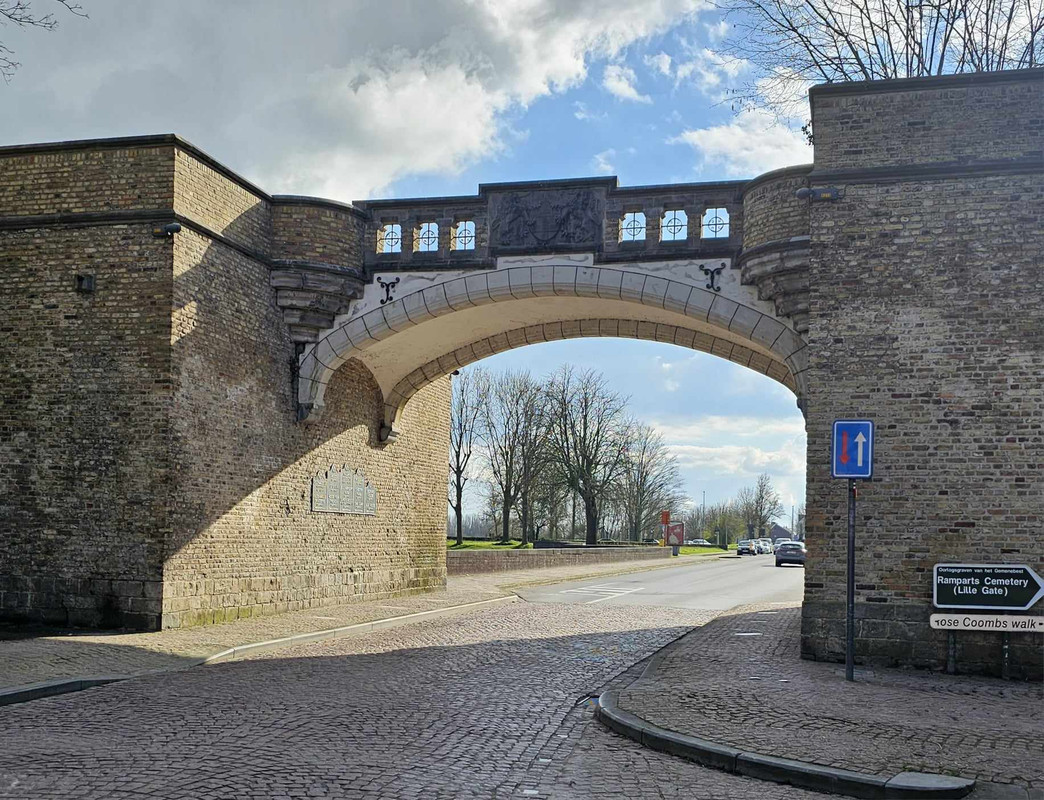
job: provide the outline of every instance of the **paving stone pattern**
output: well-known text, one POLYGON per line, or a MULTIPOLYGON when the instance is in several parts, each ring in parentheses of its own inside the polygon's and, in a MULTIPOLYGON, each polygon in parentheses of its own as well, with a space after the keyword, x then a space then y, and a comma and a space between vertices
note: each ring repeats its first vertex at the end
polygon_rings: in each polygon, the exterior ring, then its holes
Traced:
MULTIPOLYGON (((75 632, 0 642, 0 689, 58 679, 102 675, 135 675, 158 669, 177 669, 231 647, 510 595, 509 587, 579 578, 619 574, 653 568, 648 563, 605 564, 548 568, 535 572, 519 571, 449 578, 446 590, 379 601, 360 602, 299 611, 274 616, 247 618, 223 624, 146 633, 75 632)), ((675 559, 654 566, 677 566, 675 559)))
POLYGON ((891 775, 903 770, 952 774, 987 782, 1017 785, 1044 793, 1044 705, 1041 685, 909 670, 857 670, 854 684, 844 682, 844 666, 803 661, 799 657, 800 608, 783 604, 766 604, 739 608, 686 636, 657 658, 657 664, 645 676, 621 692, 620 707, 659 726, 756 752, 865 772, 891 775))
POLYGON ((9 708, 0 717, 0 798, 288 798, 292 797, 411 798, 584 798, 667 797, 788 800, 810 800, 821 795, 712 771, 652 752, 602 729, 578 700, 599 691, 610 679, 690 628, 707 620, 710 614, 655 608, 585 609, 555 604, 519 604, 293 649, 276 654, 184 672, 144 678, 9 708))

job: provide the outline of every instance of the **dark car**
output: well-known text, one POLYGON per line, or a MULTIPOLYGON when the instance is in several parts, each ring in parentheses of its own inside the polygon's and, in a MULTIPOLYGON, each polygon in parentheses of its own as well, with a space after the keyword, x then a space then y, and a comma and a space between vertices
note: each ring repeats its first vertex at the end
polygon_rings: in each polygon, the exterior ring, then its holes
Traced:
POLYGON ((737 542, 737 555, 742 555, 746 554, 751 555, 756 555, 758 552, 758 547, 755 541, 745 539, 737 542))
POLYGON ((805 565, 806 557, 806 548, 802 542, 781 542, 776 549, 775 554, 775 563, 777 567, 782 567, 785 563, 805 565))

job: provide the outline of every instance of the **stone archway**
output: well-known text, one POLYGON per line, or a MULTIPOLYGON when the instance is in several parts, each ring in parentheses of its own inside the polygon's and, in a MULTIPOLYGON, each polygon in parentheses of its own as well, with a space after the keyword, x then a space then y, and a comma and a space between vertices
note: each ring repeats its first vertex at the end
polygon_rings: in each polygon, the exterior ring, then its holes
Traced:
POLYGON ((801 399, 805 395, 806 341, 776 314, 773 303, 758 299, 756 288, 742 285, 739 274, 724 260, 640 262, 623 269, 594 265, 591 258, 572 256, 514 260, 495 270, 419 277, 396 299, 387 290, 362 299, 356 313, 339 319, 300 359, 299 400, 304 421, 313 420, 321 414, 327 384, 340 365, 355 357, 372 372, 385 397, 380 439, 394 438, 395 419, 413 394, 442 375, 490 355, 532 343, 589 336, 611 336, 669 342, 722 357, 763 373, 790 388, 801 399))

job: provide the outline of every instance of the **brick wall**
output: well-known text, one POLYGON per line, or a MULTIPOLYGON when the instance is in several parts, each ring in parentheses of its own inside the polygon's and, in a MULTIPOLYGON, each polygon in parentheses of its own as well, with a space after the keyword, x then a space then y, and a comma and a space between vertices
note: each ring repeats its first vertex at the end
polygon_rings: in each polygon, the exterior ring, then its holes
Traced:
MULTIPOLYGON (((164 575, 163 626, 182 626, 428 589, 444 585, 444 492, 448 460, 449 378, 437 382, 405 414, 401 439, 385 447, 374 446, 383 404, 378 387, 363 366, 353 361, 339 371, 330 387, 327 412, 319 424, 307 427, 297 423, 292 371, 297 353, 270 286, 267 264, 188 229, 176 236, 173 314, 192 320, 172 345, 174 384, 172 439, 175 500, 164 575), (362 472, 378 491, 378 516, 313 513, 310 509, 310 478, 320 471, 345 464, 362 472)), ((314 260, 351 267, 361 266, 357 215, 345 209, 284 201, 273 204, 185 153, 179 153, 176 204, 181 213, 219 231, 225 238, 279 258, 314 260)))
POLYGON ((0 615, 8 619, 34 618, 56 623, 153 627, 158 623, 163 540, 168 521, 170 463, 167 446, 170 399, 170 351, 171 246, 169 240, 152 238, 146 225, 71 228, 47 227, 0 231, 0 523, 0 615), (94 274, 97 290, 89 294, 76 292, 76 274, 94 274))
POLYGON ((365 225, 365 219, 357 212, 333 203, 322 204, 291 198, 277 198, 271 211, 274 236, 272 257, 280 259, 305 260, 329 264, 361 266, 362 262, 360 256, 365 225))
POLYGON ((447 552, 447 570, 449 575, 466 574, 477 574, 493 572, 558 567, 562 566, 671 559, 671 549, 664 547, 616 548, 609 547, 586 549, 576 548, 551 548, 531 550, 475 551, 447 552))
MULTIPOLYGON (((893 167, 900 156, 906 163, 906 178, 870 170, 841 184, 842 200, 812 205, 811 307, 808 429, 808 556, 802 646, 806 657, 843 658, 847 505, 846 482, 829 478, 831 421, 848 416, 873 418, 877 427, 874 480, 859 485, 857 524, 857 656, 860 661, 942 667, 946 659, 946 634, 930 630, 932 566, 938 562, 1026 563, 1044 572, 1044 493, 1040 455, 1044 430, 1044 271, 1044 169, 990 175, 982 172, 925 174, 916 159, 935 158, 915 135, 898 155, 896 131, 911 130, 907 122, 931 119, 935 145, 950 153, 1039 158, 1039 125, 1029 132, 1027 118, 1044 107, 1044 75, 978 86, 964 77, 940 79, 933 90, 873 92, 865 96, 812 95, 816 124, 816 171, 828 172, 866 161, 893 167), (862 117, 841 115, 840 108, 861 108, 862 117), (856 140, 862 155, 847 152, 856 140)), ((957 633, 957 668, 997 674, 1001 667, 1001 634, 957 633)), ((1039 636, 1011 636, 1012 675, 1041 678, 1039 636)))
POLYGON ((847 169, 925 164, 991 162, 1036 155, 1038 161, 1044 151, 1044 117, 1040 96, 1040 69, 975 75, 963 75, 868 84, 839 84, 814 88, 812 108, 816 168, 847 169))
POLYGON ((328 390, 328 405, 321 422, 311 427, 297 424, 291 378, 295 349, 268 287, 266 266, 190 231, 177 235, 175 309, 194 306, 192 326, 173 345, 175 385, 172 460, 178 466, 174 482, 176 500, 164 579, 164 626, 188 625, 432 588, 444 585, 444 496, 448 458, 449 378, 438 381, 406 410, 401 438, 387 447, 374 447, 382 406, 381 394, 367 371, 354 360, 340 370, 328 390), (310 509, 310 478, 319 471, 344 464, 361 471, 378 490, 377 517, 313 513, 310 509))
POLYGON ((109 140, 105 143, 75 149, 50 147, 46 145, 5 148, 0 160, 2 175, 0 182, 0 216, 21 216, 65 213, 143 210, 170 208, 173 198, 173 147, 156 144, 115 147, 119 140, 109 140))
POLYGON ((329 390, 328 413, 316 427, 297 424, 292 371, 297 353, 269 283, 268 253, 359 267, 358 239, 329 232, 354 215, 319 208, 283 218, 294 231, 287 244, 272 241, 272 199, 173 137, 150 137, 130 143, 92 142, 0 150, 0 364, 0 525, 0 613, 9 618, 137 628, 192 624, 437 587, 445 582, 444 520, 449 418, 449 378, 435 382, 403 414, 401 437, 390 446, 376 446, 383 399, 370 374, 355 361, 340 370, 329 390), (320 470, 344 464, 363 471, 379 493, 377 517, 310 513, 310 478, 320 470), (173 238, 152 236, 153 221, 170 221, 176 214, 187 223, 173 238), (95 293, 76 292, 76 274, 95 274, 95 293))
POLYGON ((801 166, 776 171, 757 178, 743 192, 744 217, 743 238, 743 249, 747 251, 771 243, 809 235, 809 205, 807 200, 797 200, 794 192, 808 183, 807 177, 810 167, 801 166))

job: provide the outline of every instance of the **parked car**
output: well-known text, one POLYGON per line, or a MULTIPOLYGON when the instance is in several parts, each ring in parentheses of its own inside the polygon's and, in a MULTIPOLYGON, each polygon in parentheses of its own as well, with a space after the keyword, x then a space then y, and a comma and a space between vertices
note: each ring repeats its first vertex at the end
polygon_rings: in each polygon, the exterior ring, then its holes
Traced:
POLYGON ((737 544, 737 555, 742 555, 746 554, 751 555, 758 555, 758 547, 755 541, 751 540, 739 540, 737 544))
POLYGON ((771 554, 775 551, 771 539, 766 538, 762 538, 757 540, 759 544, 762 548, 762 552, 767 554, 771 554))
POLYGON ((804 543, 789 541, 780 543, 775 553, 775 563, 776 567, 781 567, 785 564, 790 563, 795 563, 804 566, 806 558, 806 549, 804 543))
POLYGON ((685 540, 684 544, 687 546, 713 546, 710 542, 702 538, 697 539, 693 539, 685 540))

